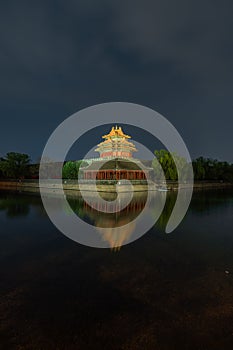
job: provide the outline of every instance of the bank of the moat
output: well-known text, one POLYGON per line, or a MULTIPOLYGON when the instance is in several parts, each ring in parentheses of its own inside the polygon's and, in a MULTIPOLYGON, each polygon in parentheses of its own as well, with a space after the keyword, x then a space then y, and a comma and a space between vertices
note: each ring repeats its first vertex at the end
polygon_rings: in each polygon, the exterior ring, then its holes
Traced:
MULTIPOLYGON (((86 182, 81 184, 81 190, 85 191, 96 192, 96 188, 100 192, 108 192, 112 193, 117 192, 126 192, 131 191, 138 192, 142 192, 150 190, 154 191, 159 190, 165 188, 165 186, 160 184, 153 183, 151 182, 149 186, 142 182, 137 184, 134 181, 131 188, 130 186, 121 182, 117 189, 115 183, 98 183, 96 187, 95 184, 86 182)), ((8 181, 0 180, 0 190, 10 191, 14 191, 28 193, 39 193, 40 191, 39 182, 37 181, 26 180, 22 181, 8 181)), ((65 181, 62 186, 55 180, 51 180, 49 181, 45 181, 41 187, 41 191, 49 193, 61 193, 62 187, 65 192, 72 192, 72 194, 80 191, 80 186, 74 181, 65 181)), ((222 189, 227 189, 233 188, 233 183, 215 182, 195 182, 193 188, 195 190, 222 189)), ((178 182, 167 182, 166 189, 170 191, 178 191, 178 182)), ((179 186, 183 189, 190 187, 190 185, 184 183, 179 186)))

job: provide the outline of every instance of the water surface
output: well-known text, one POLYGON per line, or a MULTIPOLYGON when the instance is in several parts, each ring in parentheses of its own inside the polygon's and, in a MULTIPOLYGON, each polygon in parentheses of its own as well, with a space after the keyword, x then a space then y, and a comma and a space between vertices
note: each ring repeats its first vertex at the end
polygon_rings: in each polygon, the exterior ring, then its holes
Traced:
MULTIPOLYGON (((163 231, 175 200, 175 194, 169 194, 165 209, 157 224, 145 235, 133 243, 117 248, 116 240, 101 236, 101 229, 98 231, 101 239, 109 240, 110 249, 97 249, 84 246, 70 240, 59 232, 49 220, 44 210, 39 196, 0 193, 0 218, 1 222, 0 239, 0 289, 1 293, 0 314, 0 343, 3 349, 118 349, 219 349, 232 349, 233 345, 233 229, 233 192, 229 191, 218 191, 198 192, 194 194, 190 208, 184 220, 174 232, 168 235, 163 231)), ((77 214, 88 222, 101 228, 107 220, 116 226, 138 215, 144 204, 143 197, 136 199, 135 205, 115 218, 108 214, 108 218, 98 215, 79 199, 69 198, 70 204, 77 214)))

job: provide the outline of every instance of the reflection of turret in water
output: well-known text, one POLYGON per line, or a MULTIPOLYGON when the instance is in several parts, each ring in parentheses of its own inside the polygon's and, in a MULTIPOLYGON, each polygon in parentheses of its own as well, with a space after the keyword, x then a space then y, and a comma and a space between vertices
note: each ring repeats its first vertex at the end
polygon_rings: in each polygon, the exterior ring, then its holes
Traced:
POLYGON ((98 222, 96 222, 96 228, 100 233, 102 237, 103 240, 108 242, 110 248, 116 251, 120 249, 121 246, 129 240, 135 228, 135 222, 128 222, 128 220, 124 218, 118 221, 121 225, 122 226, 117 225, 119 226, 114 227, 114 223, 111 219, 104 221, 106 222, 107 230, 102 227, 98 227, 98 222), (128 225, 125 228, 124 225, 128 225))
POLYGON ((98 220, 100 216, 102 220, 102 227, 105 227, 105 220, 110 216, 115 219, 115 224, 117 224, 118 219, 124 217, 128 218, 128 222, 132 221, 136 217, 137 217, 144 208, 146 201, 147 197, 136 198, 138 199, 133 198, 132 200, 126 207, 120 210, 121 206, 120 205, 120 200, 114 201, 112 203, 107 201, 90 200, 90 205, 86 202, 84 202, 84 209, 89 216, 97 219, 98 220), (107 212, 107 208, 113 212, 111 213, 107 212))
MULTIPOLYGON (((135 227, 135 223, 131 222, 139 215, 144 208, 146 203, 147 196, 134 196, 131 202, 123 209, 119 212, 119 201, 105 203, 107 202, 92 200, 90 207, 85 201, 84 205, 85 211, 87 214, 93 221, 96 228, 101 234, 103 240, 108 242, 110 247, 115 250, 118 250, 122 245, 128 241, 134 231, 135 227), (113 212, 114 213, 105 213, 108 204, 113 212)), ((120 200, 120 196, 118 199, 120 200)))
POLYGON ((109 247, 116 250, 119 248, 129 240, 135 229, 135 223, 131 222, 139 215, 144 208, 147 200, 147 193, 135 193, 129 204, 121 210, 120 202, 124 202, 126 194, 122 193, 118 194, 117 200, 115 194, 105 193, 100 195, 104 201, 99 199, 99 196, 95 194, 91 194, 88 199, 89 204, 80 198, 73 198, 71 199, 67 198, 71 207, 78 216, 82 211, 82 216, 88 218, 88 222, 91 222, 102 236, 103 240, 109 242, 109 247), (106 208, 110 209, 112 213, 106 212, 106 208))

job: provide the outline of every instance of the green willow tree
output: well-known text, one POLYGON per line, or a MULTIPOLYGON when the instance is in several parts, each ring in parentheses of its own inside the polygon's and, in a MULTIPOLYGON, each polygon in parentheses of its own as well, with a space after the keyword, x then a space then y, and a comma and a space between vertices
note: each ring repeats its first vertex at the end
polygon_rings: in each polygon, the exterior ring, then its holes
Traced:
POLYGON ((84 161, 80 160, 78 161, 67 161, 63 166, 62 175, 63 179, 78 179, 78 175, 82 177, 82 169, 80 169, 88 164, 84 161), (78 173, 81 172, 80 174, 78 173))
POLYGON ((186 160, 175 153, 171 153, 168 151, 163 149, 161 150, 156 150, 154 151, 155 157, 152 162, 152 166, 154 170, 155 179, 157 180, 161 180, 162 178, 162 174, 164 174, 165 179, 168 180, 177 181, 178 179, 178 175, 177 170, 174 159, 175 159, 178 164, 180 169, 181 169, 181 179, 185 181, 188 177, 188 171, 189 169, 188 164, 186 160))

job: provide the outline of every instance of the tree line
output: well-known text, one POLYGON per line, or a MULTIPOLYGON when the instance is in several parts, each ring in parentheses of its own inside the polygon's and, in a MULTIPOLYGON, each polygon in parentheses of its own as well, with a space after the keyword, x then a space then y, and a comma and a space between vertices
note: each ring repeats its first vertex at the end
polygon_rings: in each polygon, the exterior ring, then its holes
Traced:
MULTIPOLYGON (((233 165, 225 161, 219 161, 215 159, 209 158, 199 157, 192 161, 192 165, 194 177, 194 181, 220 181, 229 182, 233 183, 233 165)), ((187 164, 187 160, 174 153, 171 153, 166 150, 163 149, 154 151, 155 157, 152 162, 152 166, 154 170, 154 178, 161 178, 161 172, 163 171, 166 180, 170 180, 174 181, 178 180, 178 176, 176 166, 174 160, 174 158, 179 165, 179 168, 182 169, 181 174, 183 181, 188 180, 189 176, 189 170, 190 168, 187 164)))
MULTIPOLYGON (((30 156, 26 154, 14 152, 8 152, 5 157, 0 158, 0 178, 5 179, 22 179, 26 178, 33 179, 39 179, 39 163, 33 165, 31 162, 30 156)), ((64 162, 62 172, 62 177, 65 179, 77 179, 81 167, 86 166, 87 162, 80 160, 76 161, 68 161, 64 162)), ((56 167, 52 161, 50 163, 48 160, 48 168, 55 168, 53 169, 49 169, 48 173, 51 174, 55 178, 59 176, 56 171, 56 167)))
MULTIPOLYGON (((5 157, 0 158, 0 178, 11 179, 21 179, 25 178, 36 179, 39 177, 39 164, 32 164, 31 161, 30 156, 26 154, 14 152, 8 152, 5 157)), ((176 181, 178 177, 176 166, 174 160, 179 164, 179 168, 182 169, 181 174, 183 182, 189 179, 189 167, 185 159, 174 153, 173 154, 164 149, 161 150, 154 150, 155 157, 152 161, 153 175, 152 174, 154 180, 162 179, 164 175, 166 180, 176 181)), ((225 161, 219 161, 215 159, 199 157, 192 161, 192 164, 194 176, 194 180, 199 181, 221 181, 233 183, 233 165, 225 161)), ((77 179, 80 168, 88 164, 84 161, 79 160, 79 161, 66 161, 63 166, 62 177, 65 179, 77 179)))

